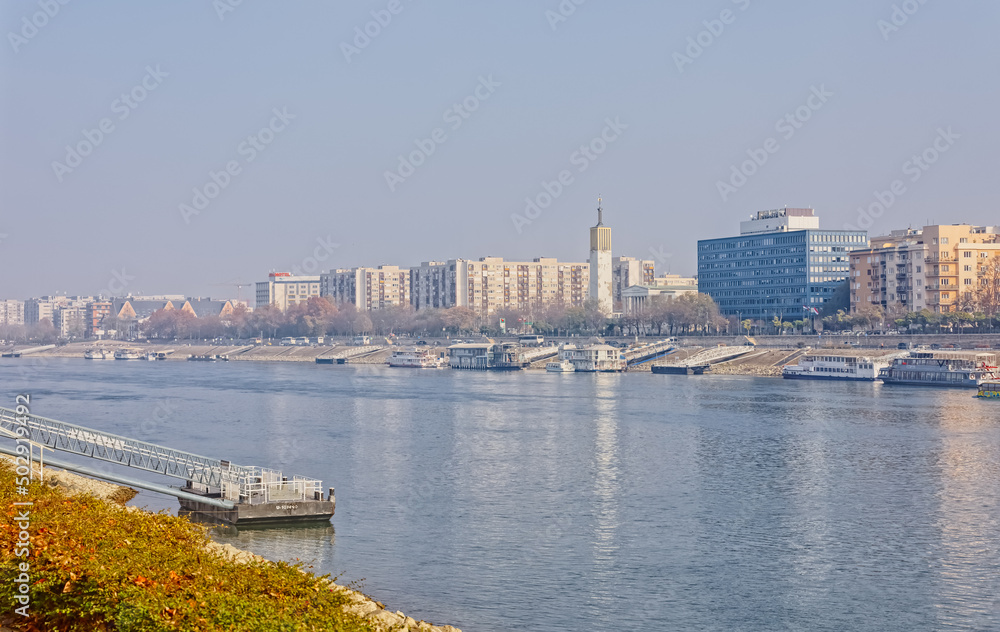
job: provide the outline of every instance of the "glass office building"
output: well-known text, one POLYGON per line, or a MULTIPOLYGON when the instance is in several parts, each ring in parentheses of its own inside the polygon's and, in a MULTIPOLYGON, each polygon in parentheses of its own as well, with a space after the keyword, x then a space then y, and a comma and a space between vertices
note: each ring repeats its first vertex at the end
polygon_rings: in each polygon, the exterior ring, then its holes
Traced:
POLYGON ((866 231, 832 230, 819 230, 819 220, 813 209, 783 209, 756 213, 749 221, 741 223, 741 235, 732 237, 698 241, 698 290, 713 297, 723 315, 770 322, 776 316, 786 320, 800 319, 812 314, 810 308, 820 309, 832 296, 834 292, 849 277, 849 252, 869 247, 866 231))

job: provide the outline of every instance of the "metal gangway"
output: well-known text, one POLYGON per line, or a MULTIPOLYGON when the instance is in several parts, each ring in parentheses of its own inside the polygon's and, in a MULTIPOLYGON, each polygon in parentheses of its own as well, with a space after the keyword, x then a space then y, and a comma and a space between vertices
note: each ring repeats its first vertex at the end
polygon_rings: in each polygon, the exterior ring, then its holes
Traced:
POLYGON ((668 340, 663 340, 642 345, 638 347, 630 348, 623 354, 623 358, 626 362, 626 366, 633 366, 641 364, 664 357, 676 349, 676 343, 668 340))
MULTIPOLYGON (((253 466, 239 466, 224 460, 211 458, 31 414, 18 415, 14 410, 0 407, 0 432, 5 435, 21 437, 43 447, 89 457, 106 462, 173 477, 204 488, 220 490, 221 498, 230 503, 258 504, 286 500, 313 499, 321 496, 321 481, 297 476, 288 481, 279 471, 253 466)), ((50 458, 50 464, 70 469, 50 458)), ((171 488, 159 488, 147 486, 155 491, 163 491, 171 488)), ((113 480, 111 476, 101 476, 113 480)))

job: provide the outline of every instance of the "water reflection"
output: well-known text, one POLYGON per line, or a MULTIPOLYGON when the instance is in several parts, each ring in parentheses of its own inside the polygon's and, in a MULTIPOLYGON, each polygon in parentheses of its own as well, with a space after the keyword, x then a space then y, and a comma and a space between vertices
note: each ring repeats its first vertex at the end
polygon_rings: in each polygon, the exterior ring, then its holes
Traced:
POLYGON ((619 436, 619 401, 615 388, 618 376, 594 375, 594 393, 591 401, 594 432, 593 465, 594 470, 592 511, 594 518, 593 552, 594 560, 594 587, 593 597, 598 604, 609 602, 615 596, 616 554, 619 548, 618 533, 620 526, 619 510, 622 494, 620 475, 619 436))

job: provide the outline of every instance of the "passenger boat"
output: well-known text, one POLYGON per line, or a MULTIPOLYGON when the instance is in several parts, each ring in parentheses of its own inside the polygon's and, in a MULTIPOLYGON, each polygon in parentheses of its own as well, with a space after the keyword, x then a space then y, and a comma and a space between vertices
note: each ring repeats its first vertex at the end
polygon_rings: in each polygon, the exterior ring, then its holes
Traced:
POLYGON ((842 355, 836 355, 825 353, 804 355, 797 365, 790 365, 783 367, 782 376, 787 379, 847 380, 858 381, 875 381, 878 377, 880 370, 889 367, 889 361, 876 359, 866 356, 842 355))
POLYGON ((997 379, 996 355, 991 353, 973 353, 930 351, 917 351, 904 358, 898 358, 888 367, 880 371, 879 378, 886 384, 978 388, 980 381, 988 381, 997 379))
POLYGON ((980 380, 976 397, 990 399, 1000 399, 1000 379, 980 380))
POLYGON ((433 351, 428 349, 405 349, 394 351, 390 357, 388 363, 390 367, 415 368, 444 368, 447 364, 447 360, 441 357, 433 351))
POLYGON ((564 373, 575 372, 575 368, 573 364, 567 360, 548 362, 546 365, 546 372, 564 373))
POLYGON ((137 349, 127 348, 123 348, 115 351, 114 354, 114 359, 119 360, 142 360, 146 359, 146 354, 137 349))
POLYGON ((114 355, 113 352, 107 349, 100 348, 86 349, 84 355, 84 359, 97 360, 107 360, 114 359, 114 355))

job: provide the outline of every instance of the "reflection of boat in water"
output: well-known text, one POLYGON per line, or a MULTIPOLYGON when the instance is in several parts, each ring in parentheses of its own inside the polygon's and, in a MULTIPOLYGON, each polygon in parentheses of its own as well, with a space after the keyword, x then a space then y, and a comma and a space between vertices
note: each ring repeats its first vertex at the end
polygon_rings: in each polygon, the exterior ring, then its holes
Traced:
POLYGON ((110 360, 115 358, 114 354, 110 349, 96 348, 84 350, 84 359, 97 360, 110 360))
POLYGON ((868 356, 836 355, 824 353, 817 353, 804 356, 797 365, 791 365, 783 367, 782 376, 787 379, 847 380, 856 381, 873 381, 877 379, 880 370, 889 366, 889 362, 885 360, 874 360, 868 356))
POLYGON ((567 360, 562 361, 548 362, 546 365, 546 372, 567 373, 575 372, 575 368, 573 364, 567 360))
POLYGON ((119 360, 135 360, 146 359, 146 355, 139 349, 127 348, 119 349, 114 352, 114 359, 119 360))
POLYGON ((976 353, 925 351, 917 351, 911 353, 908 357, 895 359, 890 366, 880 371, 879 378, 886 384, 976 388, 980 382, 997 379, 996 370, 996 355, 991 353, 976 353))
POLYGON ((979 389, 976 397, 990 399, 1000 399, 1000 379, 981 380, 978 386, 979 389))

